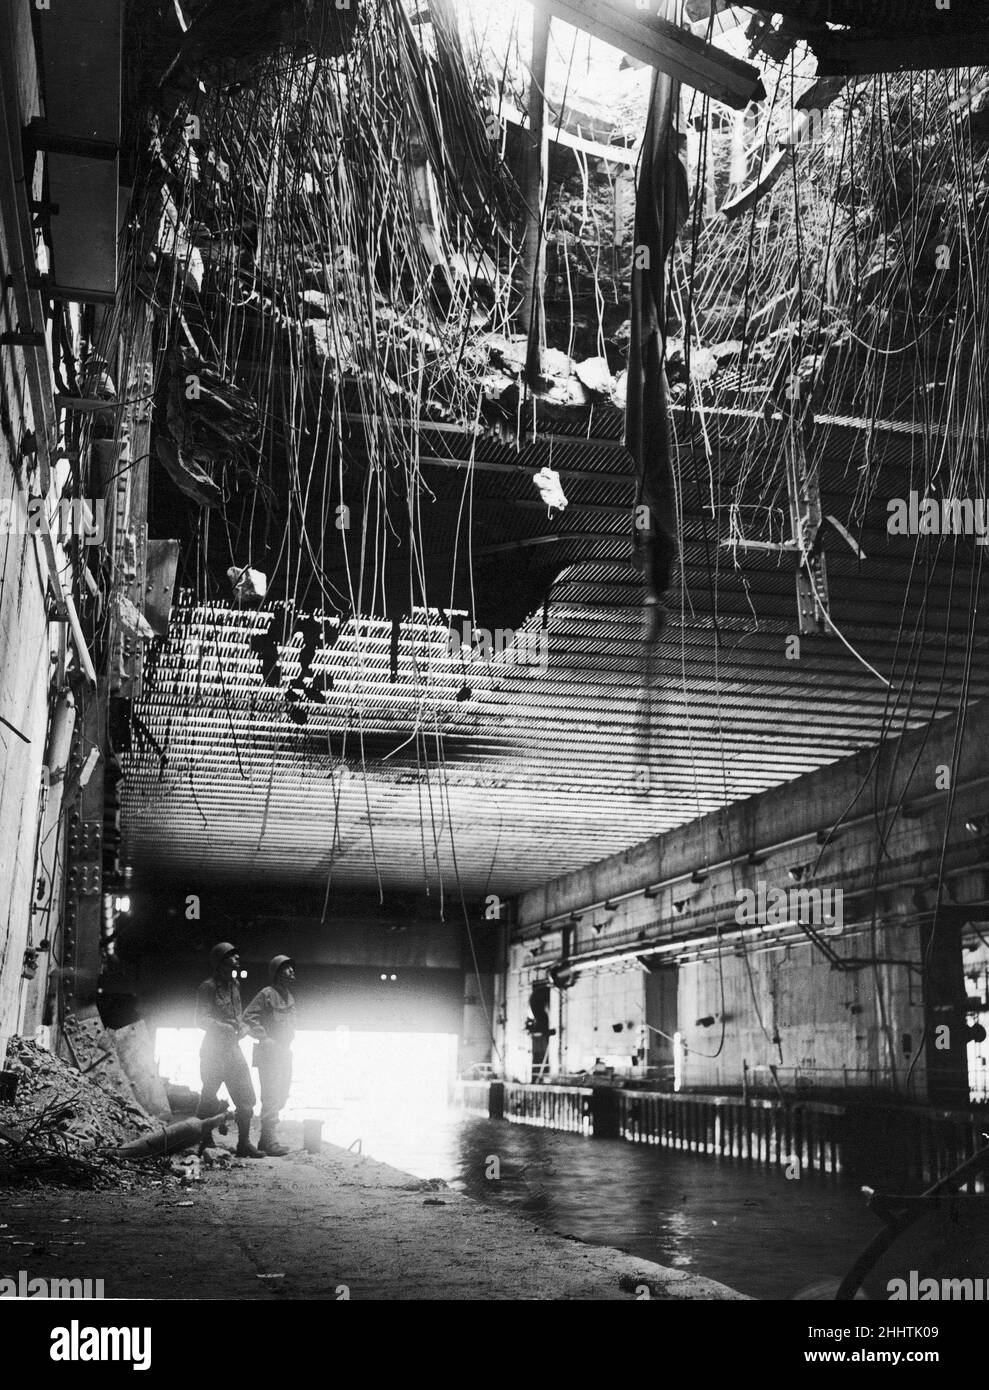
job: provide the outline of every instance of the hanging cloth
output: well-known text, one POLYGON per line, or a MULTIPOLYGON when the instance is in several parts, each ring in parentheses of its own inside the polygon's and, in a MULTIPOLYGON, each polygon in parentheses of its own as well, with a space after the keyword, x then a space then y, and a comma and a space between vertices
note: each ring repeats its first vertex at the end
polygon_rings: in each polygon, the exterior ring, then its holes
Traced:
POLYGON ((636 505, 648 508, 645 527, 636 526, 634 563, 644 576, 647 611, 646 640, 656 640, 664 627, 665 612, 660 603, 669 586, 678 551, 669 391, 664 364, 666 325, 666 265, 678 232, 687 217, 689 199, 686 168, 681 153, 676 121, 680 84, 658 70, 654 75, 648 119, 641 153, 635 211, 635 241, 631 285, 631 320, 625 429, 625 443, 635 462, 637 479, 636 505))

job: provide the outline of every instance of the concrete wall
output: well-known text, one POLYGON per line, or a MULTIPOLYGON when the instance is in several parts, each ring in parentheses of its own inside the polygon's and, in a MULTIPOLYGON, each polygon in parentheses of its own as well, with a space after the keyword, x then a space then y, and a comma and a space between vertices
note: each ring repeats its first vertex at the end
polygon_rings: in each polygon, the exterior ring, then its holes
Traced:
POLYGON ((621 1075, 670 1079, 672 1049, 658 1031, 682 1034, 683 1086, 713 1089, 751 1085, 771 1093, 778 1081, 789 1090, 828 1091, 857 1087, 948 1103, 965 1103, 964 1008, 959 930, 989 922, 989 705, 968 710, 956 760, 952 753, 957 721, 952 717, 711 815, 524 894, 515 905, 506 990, 505 1050, 511 1075, 528 1076, 533 1048, 524 1027, 532 985, 566 966, 574 983, 551 991, 551 1073, 579 1073, 600 1056, 621 1075), (756 893, 760 882, 768 888, 842 893, 840 920, 819 920, 819 945, 811 944, 793 913, 753 924, 740 917, 742 892, 756 893), (643 963, 663 963, 676 974, 675 1008, 662 1000, 643 963), (950 1054, 933 1051, 936 1023, 951 1022, 950 1054), (921 964, 936 908, 935 953, 921 964))
MULTIPOLYGON (((45 753, 51 654, 42 572, 33 536, 0 534, 0 715, 6 722, 0 726, 0 1061, 5 1051, 6 1039, 24 1020, 22 966, 33 928, 46 929, 32 914, 40 789, 45 753)), ((11 140, 19 147, 21 125, 40 112, 28 3, 4 2, 0 11, 0 46, 5 50, 0 75, 3 86, 0 116, 0 263, 4 273, 23 277, 24 258, 13 208, 18 203, 26 211, 11 160, 11 140)), ((5 346, 0 349, 0 501, 25 508, 27 494, 41 491, 35 461, 21 456, 20 447, 27 431, 46 436, 43 406, 31 393, 25 349, 5 346)), ((0 308, 0 332, 18 328, 15 295, 5 289, 0 308)), ((35 1002, 25 1027, 31 1032, 39 1020, 45 970, 29 994, 35 1002)), ((40 197, 40 184, 35 185, 31 196, 40 197)), ((22 325, 42 330, 43 322, 22 325)))
MULTIPOLYGON (((0 536, 0 714, 30 741, 25 742, 4 725, 0 727, 0 977, 0 1036, 5 1037, 19 1029, 24 953, 32 932, 39 803, 48 717, 47 690, 50 667, 47 620, 32 541, 20 536, 0 536)), ((8 450, 0 446, 0 497, 10 497, 14 484, 8 450)))
POLYGON ((464 972, 464 994, 463 1017, 459 1055, 459 1070, 463 1071, 477 1063, 487 1063, 492 1061, 492 1033, 494 1021, 494 976, 489 973, 476 974, 471 970, 464 972))
MULTIPOLYGON (((672 1079, 672 1064, 657 1065, 673 1053, 645 1024, 682 1036, 681 1082, 684 1089, 739 1089, 744 1083, 767 1093, 776 1089, 770 1067, 787 1090, 885 1089, 894 1077, 915 1098, 923 1098, 926 1077, 925 1054, 917 1055, 924 1030, 924 1004, 919 972, 897 965, 878 966, 883 1014, 873 969, 838 972, 809 942, 773 949, 756 946, 745 958, 726 948, 719 963, 715 954, 677 966, 670 1018, 651 1015, 647 1003, 649 974, 636 958, 580 968, 571 987, 551 993, 551 1026, 558 1030, 550 1045, 551 1073, 572 1075, 591 1070, 598 1058, 624 1078, 672 1079)), ((528 1079, 532 1046, 525 1030, 529 993, 546 970, 527 961, 525 948, 514 947, 509 982, 509 1072, 518 1079, 528 1079)), ((884 950, 891 957, 920 962, 919 932, 914 925, 885 933, 884 950)), ((837 948, 850 956, 864 950, 863 938, 851 938, 837 948)))
MULTIPOLYGON (((646 1014, 645 972, 635 959, 605 967, 580 971, 573 985, 564 990, 550 990, 550 1026, 554 1031, 548 1049, 549 1074, 590 1072, 598 1058, 621 1074, 632 1076, 642 1073, 648 1059, 641 1054, 648 1038, 643 1026, 646 1014)), ((529 1080, 532 1067, 532 1043, 525 1026, 529 1014, 529 998, 534 984, 547 978, 546 968, 532 962, 525 947, 511 948, 506 997, 505 1060, 507 1075, 518 1080, 529 1080)))
POLYGON ((598 1058, 621 1074, 634 1077, 642 1069, 643 1059, 645 1007, 645 974, 638 961, 618 963, 579 975, 575 983, 562 993, 560 1017, 562 1022, 560 1050, 563 1060, 562 1070, 573 1072, 590 1071, 598 1058))
POLYGON ((531 1064, 531 1043, 525 1032, 525 1023, 528 1013, 527 1006, 529 974, 525 967, 526 952, 524 947, 514 946, 509 950, 509 962, 502 985, 504 997, 504 1022, 502 1028, 501 1046, 506 1074, 512 1078, 527 1081, 531 1064))
MULTIPOLYGON (((771 1066, 786 1089, 887 1088, 895 1071, 902 1087, 913 1062, 910 1094, 923 1098, 926 1072, 923 1052, 915 1062, 924 1029, 924 1006, 919 973, 902 966, 878 966, 886 1020, 880 1013, 874 970, 836 971, 810 943, 773 950, 754 950, 746 962, 732 953, 724 964, 724 1005, 718 961, 713 957, 681 966, 678 973, 679 1028, 687 1051, 683 1061, 683 1086, 717 1089, 740 1086, 746 1064, 749 1083, 764 1091, 773 1088, 771 1066), (718 1056, 722 1018, 725 1022, 725 1046, 718 1056), (714 1017, 715 1024, 699 1028, 696 1020, 714 1017)), ((894 958, 921 960, 917 928, 908 927, 884 933, 883 952, 894 958)), ((841 954, 866 953, 867 939, 841 944, 841 954)))

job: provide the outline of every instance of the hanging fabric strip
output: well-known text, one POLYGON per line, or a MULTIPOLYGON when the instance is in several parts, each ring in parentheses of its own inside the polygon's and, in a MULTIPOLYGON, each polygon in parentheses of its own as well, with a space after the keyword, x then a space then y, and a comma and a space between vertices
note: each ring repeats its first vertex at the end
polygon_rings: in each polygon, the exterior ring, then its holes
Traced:
POLYGON ((646 638, 655 641, 664 626, 666 614, 660 603, 669 586, 678 549, 672 459, 673 450, 669 395, 664 363, 666 320, 666 264, 679 230, 686 219, 689 199, 686 169, 681 154, 676 119, 679 102, 679 83, 657 71, 654 75, 649 115, 642 150, 637 190, 631 292, 631 333, 629 353, 625 442, 635 462, 638 482, 635 539, 635 565, 644 576, 647 611, 646 638))

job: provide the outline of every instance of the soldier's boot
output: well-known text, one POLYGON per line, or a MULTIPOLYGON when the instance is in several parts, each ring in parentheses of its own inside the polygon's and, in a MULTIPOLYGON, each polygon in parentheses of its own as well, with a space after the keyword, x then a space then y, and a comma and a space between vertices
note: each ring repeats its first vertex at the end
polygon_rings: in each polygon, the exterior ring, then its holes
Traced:
POLYGON ((263 1125, 258 1146, 261 1154, 272 1157, 279 1157, 286 1156, 289 1150, 277 1142, 277 1126, 273 1124, 263 1125))
POLYGON ((242 1158, 260 1158, 264 1156, 256 1146, 250 1141, 250 1132, 251 1114, 242 1115, 238 1113, 237 1117, 238 1143, 236 1149, 236 1156, 242 1158))

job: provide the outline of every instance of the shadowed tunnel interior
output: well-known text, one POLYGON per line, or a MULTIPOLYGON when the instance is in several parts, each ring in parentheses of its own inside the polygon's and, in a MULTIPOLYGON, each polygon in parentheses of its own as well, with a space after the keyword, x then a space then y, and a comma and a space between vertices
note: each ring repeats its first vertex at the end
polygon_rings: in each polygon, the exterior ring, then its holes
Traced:
MULTIPOLYGON (((96 1249, 160 1297, 200 1218, 237 1237, 211 1275, 201 1250, 190 1256, 190 1298, 520 1298, 911 1302, 981 1298, 989 1089, 989 765, 986 457, 989 247, 989 12, 985 0, 780 0, 770 8, 718 0, 348 0, 90 0, 86 5, 0 0, 0 1195, 75 1193, 96 1249), (266 1242, 309 1210, 283 1254, 266 1242)), ((38 1227, 38 1246, 68 1254, 56 1230, 38 1227)))

